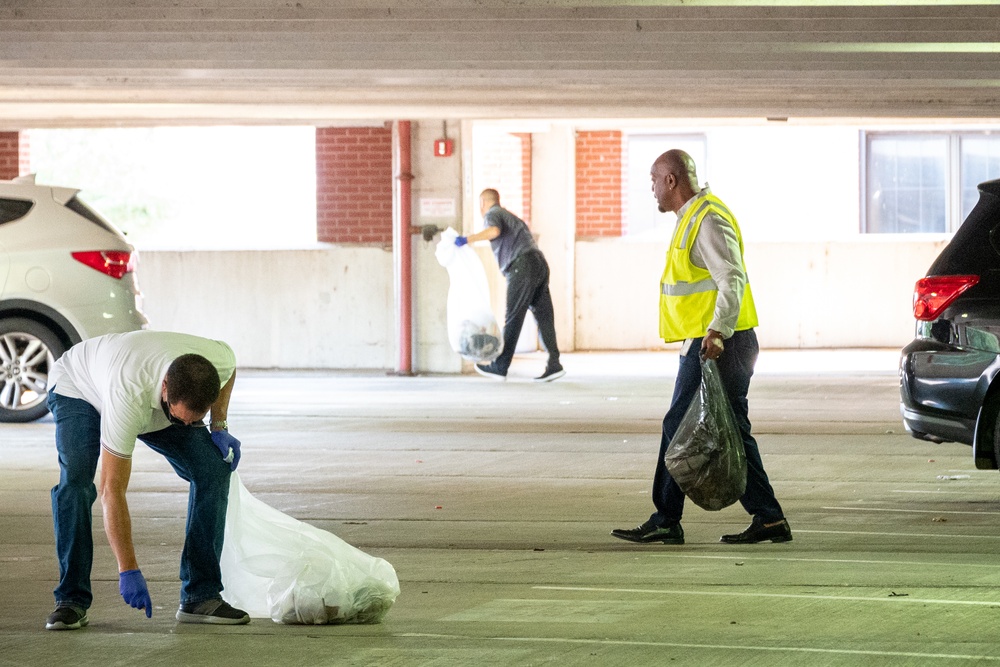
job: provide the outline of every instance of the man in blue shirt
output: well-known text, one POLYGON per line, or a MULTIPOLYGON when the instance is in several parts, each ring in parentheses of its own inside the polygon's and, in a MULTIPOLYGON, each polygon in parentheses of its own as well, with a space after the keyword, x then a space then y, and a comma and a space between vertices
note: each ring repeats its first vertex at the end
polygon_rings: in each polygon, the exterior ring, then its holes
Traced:
POLYGON ((559 361, 559 353, 554 326, 553 306, 548 284, 550 272, 544 256, 537 246, 525 222, 499 205, 499 193, 494 189, 485 189, 480 196, 480 210, 484 217, 484 230, 466 237, 459 236, 455 243, 460 246, 482 240, 489 240, 500 269, 507 280, 507 296, 503 353, 491 364, 475 364, 476 371, 485 376, 505 381, 523 324, 526 312, 530 309, 536 319, 543 344, 548 354, 546 369, 535 381, 548 382, 562 377, 565 372, 559 361))

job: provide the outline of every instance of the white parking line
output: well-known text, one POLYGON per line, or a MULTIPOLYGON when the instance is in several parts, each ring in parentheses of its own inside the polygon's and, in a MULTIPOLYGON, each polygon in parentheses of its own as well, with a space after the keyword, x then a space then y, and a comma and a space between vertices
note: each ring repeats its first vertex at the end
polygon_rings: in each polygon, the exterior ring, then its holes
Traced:
POLYGON ((964 539, 986 539, 995 540, 1000 539, 1000 535, 982 535, 948 534, 904 533, 883 532, 875 531, 843 531, 821 530, 809 530, 796 528, 795 534, 803 533, 808 534, 856 535, 890 537, 902 537, 964 539))
POLYGON ((656 558, 676 558, 722 560, 729 561, 746 561, 750 560, 761 561, 789 562, 863 564, 888 565, 932 566, 985 568, 995 570, 999 567, 994 563, 966 563, 944 562, 872 560, 850 559, 793 558, 783 557, 771 557, 747 556, 736 554, 726 556, 718 555, 657 554, 650 554, 656 558))
POLYGON ((995 516, 1000 516, 1000 511, 966 511, 944 510, 924 510, 908 509, 890 508, 860 507, 822 507, 819 509, 828 510, 834 510, 868 512, 912 513, 941 515, 945 514, 952 515, 972 515, 995 516))
MULTIPOLYGON (((970 488, 966 488, 965 490, 948 491, 940 490, 892 490, 891 493, 904 494, 935 495, 959 495, 980 494, 982 490, 970 488)), ((986 486, 985 484, 976 486, 986 486)))
POLYGON ((849 649, 834 649, 788 646, 758 646, 647 641, 601 639, 567 638, 482 636, 421 633, 399 633, 391 636, 398 638, 435 639, 476 642, 489 641, 530 643, 571 644, 579 645, 604 646, 655 647, 758 652, 774 652, 885 657, 897 657, 923 659, 956 660, 973 660, 979 662, 1000 662, 1000 657, 968 654, 947 654, 893 651, 884 651, 849 649))
POLYGON ((838 602, 850 601, 855 602, 908 603, 1000 607, 1000 600, 989 601, 979 600, 952 600, 919 598, 903 595, 879 597, 857 596, 836 596, 832 595, 765 593, 678 590, 666 589, 643 589, 587 587, 551 586, 532 586, 533 590, 541 590, 575 592, 624 593, 633 594, 705 596, 726 597, 817 600, 824 600, 838 602))

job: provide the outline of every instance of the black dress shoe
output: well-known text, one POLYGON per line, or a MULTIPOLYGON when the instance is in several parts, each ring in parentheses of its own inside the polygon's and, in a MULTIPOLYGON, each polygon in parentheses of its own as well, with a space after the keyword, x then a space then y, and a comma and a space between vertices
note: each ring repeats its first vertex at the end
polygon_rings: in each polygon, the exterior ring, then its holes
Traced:
POLYGON ((648 521, 633 529, 615 529, 610 533, 615 537, 632 542, 643 543, 661 542, 665 544, 684 545, 684 532, 679 522, 667 527, 658 526, 648 521))
POLYGON ((719 542, 733 544, 753 544, 769 540, 775 543, 792 541, 792 535, 787 519, 766 523, 758 517, 754 516, 750 525, 743 531, 737 534, 723 535, 719 542))

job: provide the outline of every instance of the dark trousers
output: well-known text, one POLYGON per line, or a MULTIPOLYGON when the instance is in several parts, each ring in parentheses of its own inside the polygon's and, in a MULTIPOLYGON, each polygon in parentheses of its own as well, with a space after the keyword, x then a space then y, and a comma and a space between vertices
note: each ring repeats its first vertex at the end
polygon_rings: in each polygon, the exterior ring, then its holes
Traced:
POLYGON ((543 345, 548 353, 548 368, 559 366, 559 353, 554 325, 554 310, 548 284, 550 275, 549 268, 543 254, 537 250, 531 250, 522 254, 511 263, 505 275, 507 282, 507 296, 504 332, 504 347, 502 353, 494 362, 495 368, 503 374, 507 373, 512 360, 523 325, 526 312, 530 309, 536 320, 543 345))
MULTIPOLYGON (((753 329, 737 332, 724 342, 725 348, 717 363, 723 385, 729 397, 742 438, 747 460, 747 487, 740 501, 747 513, 769 522, 784 518, 783 512, 775 496, 762 462, 757 444, 751 433, 751 426, 748 416, 748 392, 759 350, 757 339, 753 329)), ((666 526, 679 522, 682 516, 685 497, 680 488, 667 471, 664 462, 664 456, 669 444, 690 404, 699 390, 701 379, 700 350, 702 338, 693 340, 687 353, 681 356, 671 404, 663 420, 661 442, 655 468, 652 497, 656 510, 649 519, 656 525, 666 526)))

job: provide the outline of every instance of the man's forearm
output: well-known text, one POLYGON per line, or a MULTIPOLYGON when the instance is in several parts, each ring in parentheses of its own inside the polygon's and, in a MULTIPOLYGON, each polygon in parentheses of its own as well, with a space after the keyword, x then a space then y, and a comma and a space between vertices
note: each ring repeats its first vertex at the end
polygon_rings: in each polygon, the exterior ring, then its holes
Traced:
POLYGON ((113 552, 117 560, 120 572, 138 568, 132 536, 130 514, 126 498, 126 491, 130 477, 131 461, 104 452, 101 457, 102 465, 100 491, 105 531, 113 552))
POLYGON ((236 372, 235 369, 232 375, 225 385, 221 388, 219 397, 211 407, 210 414, 211 430, 220 430, 227 429, 228 425, 228 408, 230 401, 233 388, 235 383, 236 372))
POLYGON ((119 572, 138 569, 134 546, 132 539, 130 514, 124 497, 111 501, 107 498, 102 497, 102 503, 104 514, 104 527, 110 545, 118 563, 119 572))
POLYGON ((487 226, 481 231, 466 237, 468 243, 474 243, 483 240, 492 240, 498 237, 500 233, 499 229, 494 226, 487 226))

